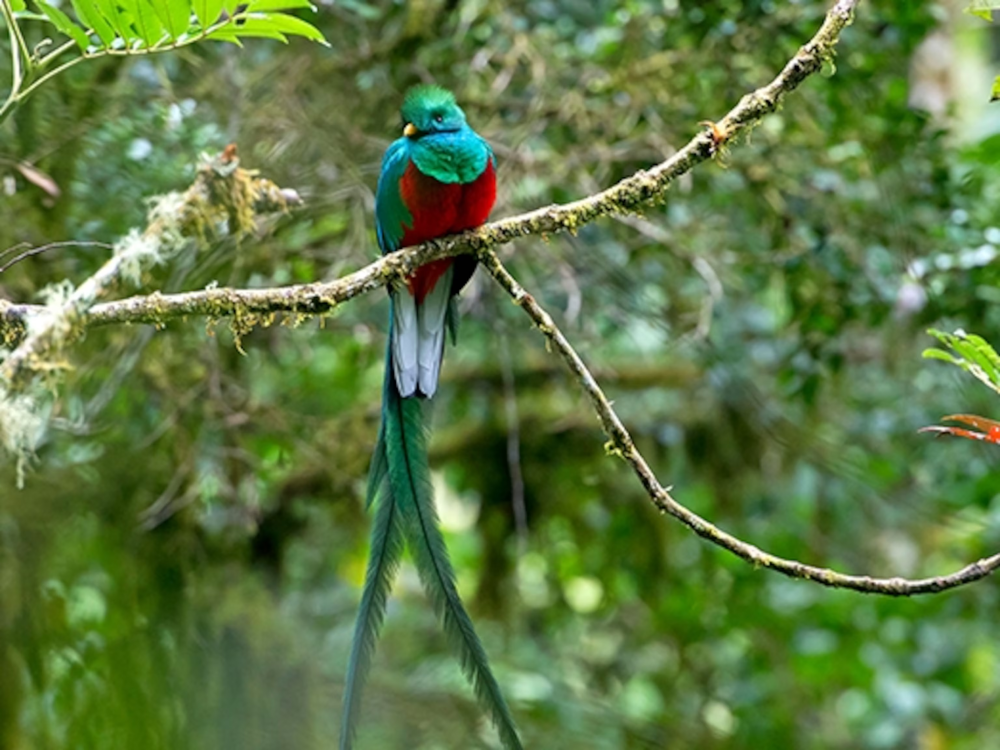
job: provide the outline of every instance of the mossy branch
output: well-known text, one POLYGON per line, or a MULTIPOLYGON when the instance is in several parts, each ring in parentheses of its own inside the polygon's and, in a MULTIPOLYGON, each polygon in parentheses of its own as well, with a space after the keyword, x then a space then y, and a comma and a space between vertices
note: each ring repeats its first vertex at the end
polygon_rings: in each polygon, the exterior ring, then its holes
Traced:
MULTIPOLYGON (((669 159, 647 170, 642 170, 599 193, 568 204, 547 206, 528 213, 493 222, 478 229, 398 251, 335 281, 261 289, 215 288, 168 295, 158 293, 99 304, 77 311, 73 323, 78 330, 93 326, 128 323, 162 323, 170 319, 187 316, 236 317, 247 320, 274 313, 321 314, 354 297, 386 285, 391 280, 404 278, 425 262, 466 253, 483 252, 528 235, 545 235, 574 230, 603 216, 628 213, 663 200, 671 184, 699 164, 712 158, 745 134, 764 117, 776 110, 783 98, 832 59, 841 31, 851 22, 858 0, 839 0, 829 12, 817 34, 801 48, 772 82, 743 97, 720 121, 712 123, 669 159)), ((39 311, 36 306, 16 305, 0 301, 0 336, 10 336, 23 321, 39 311)), ((16 369, 20 372, 28 360, 21 356, 16 369)), ((10 368, 0 371, 1 378, 10 368)))
MULTIPOLYGON (((113 255, 100 269, 74 290, 68 284, 52 294, 48 305, 16 305, 0 300, 0 339, 19 341, 15 349, 0 362, 0 384, 13 391, 23 386, 31 374, 49 372, 61 366, 53 359, 61 348, 99 320, 92 311, 97 300, 124 283, 136 285, 145 269, 169 260, 186 250, 195 250, 199 245, 228 236, 241 237, 254 229, 258 215, 284 210, 300 201, 294 191, 281 190, 273 183, 239 167, 234 147, 230 147, 216 159, 203 158, 192 186, 182 193, 171 193, 157 198, 150 209, 148 226, 141 232, 134 230, 115 245, 113 255)), ((155 315, 157 301, 162 295, 154 294, 144 298, 148 317, 144 322, 157 322, 155 315)))
MULTIPOLYGON (((184 193, 173 193, 157 198, 150 209, 148 226, 142 231, 135 230, 114 245, 113 256, 75 290, 68 281, 47 289, 47 305, 16 305, 0 300, 0 342, 18 345, 4 357, 0 351, 0 445, 16 460, 18 485, 22 485, 25 467, 44 435, 51 398, 50 377, 69 366, 61 357, 62 349, 95 323, 90 313, 97 299, 125 284, 137 284, 146 269, 223 237, 244 235, 254 229, 259 214, 285 210, 300 201, 294 191, 283 191, 269 181, 239 167, 234 146, 215 159, 203 159, 194 182, 184 193)), ((155 304, 156 294, 147 298, 147 306, 155 304)))

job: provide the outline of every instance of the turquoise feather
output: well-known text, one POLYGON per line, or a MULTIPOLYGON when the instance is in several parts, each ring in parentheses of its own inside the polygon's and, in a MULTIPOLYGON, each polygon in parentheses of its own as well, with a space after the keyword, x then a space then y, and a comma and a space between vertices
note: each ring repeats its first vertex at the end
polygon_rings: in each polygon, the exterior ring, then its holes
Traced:
POLYGON ((443 183, 471 183, 481 175, 493 154, 487 142, 467 125, 464 113, 458 106, 452 93, 438 86, 415 86, 406 96, 400 113, 404 121, 411 124, 421 133, 433 134, 433 138, 401 139, 406 143, 408 155, 421 172, 443 183))
POLYGON ((384 157, 376 194, 376 232, 379 245, 384 254, 399 249, 407 226, 413 226, 413 216, 405 204, 398 189, 409 160, 409 139, 401 138, 391 144, 384 157))

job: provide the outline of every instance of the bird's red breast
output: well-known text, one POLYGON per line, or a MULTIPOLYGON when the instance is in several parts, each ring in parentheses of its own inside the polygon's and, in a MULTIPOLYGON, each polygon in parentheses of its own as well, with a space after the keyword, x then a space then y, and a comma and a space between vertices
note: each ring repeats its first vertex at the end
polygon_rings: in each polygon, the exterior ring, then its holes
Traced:
MULTIPOLYGON (((492 160, 488 160, 483 173, 472 183, 443 183, 420 172, 413 162, 409 163, 399 184, 400 195, 413 219, 412 226, 405 226, 401 245, 406 247, 479 226, 485 222, 493 206, 496 196, 496 176, 492 160)), ((409 279, 408 287, 419 305, 454 261, 450 257, 428 263, 417 270, 409 279)))

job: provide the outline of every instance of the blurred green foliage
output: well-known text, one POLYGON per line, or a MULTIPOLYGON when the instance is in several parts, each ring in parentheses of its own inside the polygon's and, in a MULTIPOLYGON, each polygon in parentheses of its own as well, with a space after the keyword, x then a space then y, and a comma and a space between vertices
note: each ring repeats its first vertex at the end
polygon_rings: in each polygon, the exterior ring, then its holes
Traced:
MULTIPOLYGON (((636 217, 598 222, 574 236, 524 239, 504 251, 513 272, 554 314, 595 372, 662 481, 693 509, 768 551, 851 572, 914 576, 937 575, 997 550, 1000 540, 1000 461, 993 447, 915 434, 947 413, 998 414, 994 396, 954 368, 920 359, 930 325, 1000 340, 997 115, 968 107, 954 71, 976 70, 989 93, 989 29, 947 3, 864 2, 828 76, 812 79, 727 156, 682 180, 663 206, 636 217), (919 72, 928 38, 952 42, 940 79, 919 72), (935 85, 946 105, 932 116, 910 104, 918 84, 935 85)), ((361 496, 377 425, 386 302, 371 294, 322 321, 255 330, 237 352, 225 324, 177 320, 164 330, 96 329, 71 354, 76 367, 59 387, 52 429, 22 492, 6 467, 0 481, 0 748, 299 748, 331 746, 368 541, 361 496)), ((623 464, 607 455, 590 407, 519 311, 482 277, 465 294, 460 346, 448 353, 431 446, 439 503, 462 589, 529 748, 984 748, 1000 744, 1000 650, 994 624, 999 598, 992 580, 941 595, 899 602, 828 590, 749 567, 657 514, 623 464), (516 535, 509 447, 518 444, 528 533, 516 535)), ((398 132, 398 106, 406 86, 431 79, 455 90, 473 125, 493 143, 501 165, 498 216, 579 197, 660 160, 778 70, 819 25, 826 3, 567 0, 361 2, 323 3, 314 19, 332 49, 301 43, 203 46, 131 63, 104 60, 72 69, 28 101, 4 127, 0 247, 67 239, 109 241, 142 222, 144 197, 188 184, 198 151, 238 143, 243 163, 304 194, 308 207, 262 228, 259 240, 221 246, 150 274, 146 290, 199 288, 213 281, 255 287, 335 277, 375 257, 371 197, 382 151, 398 132), (23 180, 11 161, 32 162, 62 188, 58 198, 23 180)), ((491 748, 495 740, 472 700, 412 569, 403 568, 366 696, 359 744, 376 748, 491 748)), ((101 263, 101 251, 84 248, 43 253, 0 275, 0 297, 31 301, 48 282, 83 279, 101 263)))

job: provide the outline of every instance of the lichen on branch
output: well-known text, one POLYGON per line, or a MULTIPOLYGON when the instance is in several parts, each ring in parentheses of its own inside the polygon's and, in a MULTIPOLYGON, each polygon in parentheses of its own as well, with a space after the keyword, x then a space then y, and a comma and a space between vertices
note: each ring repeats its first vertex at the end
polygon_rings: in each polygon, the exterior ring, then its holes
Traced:
MULTIPOLYGON (((139 284, 144 271, 184 253, 227 237, 242 238, 255 229, 259 215, 286 210, 300 201, 295 192, 278 188, 274 183, 240 167, 234 146, 227 148, 219 157, 202 157, 195 180, 187 190, 161 196, 152 200, 145 229, 134 229, 114 245, 112 257, 75 289, 68 280, 48 288, 45 305, 15 305, 0 299, 0 341, 14 348, 0 352, 0 445, 17 459, 19 478, 44 434, 44 416, 54 383, 53 374, 69 367, 62 357, 63 350, 95 322, 90 312, 98 300, 120 287, 139 284)), ((159 294, 146 297, 146 310, 154 312, 159 294)))
MULTIPOLYGON (((151 200, 147 225, 142 231, 134 229, 115 244, 112 257, 78 287, 43 306, 16 305, 0 300, 0 330, 7 339, 18 332, 12 327, 19 322, 25 335, 0 364, 0 382, 16 388, 31 374, 51 369, 45 361, 95 322, 90 312, 97 300, 123 285, 139 285, 143 272, 181 254, 227 237, 241 238, 254 231, 259 215, 286 210, 300 201, 295 191, 283 190, 254 172, 241 168, 233 146, 217 157, 202 157, 194 182, 186 191, 169 193, 151 200)), ((160 294, 146 296, 151 314, 155 312, 160 294)))

